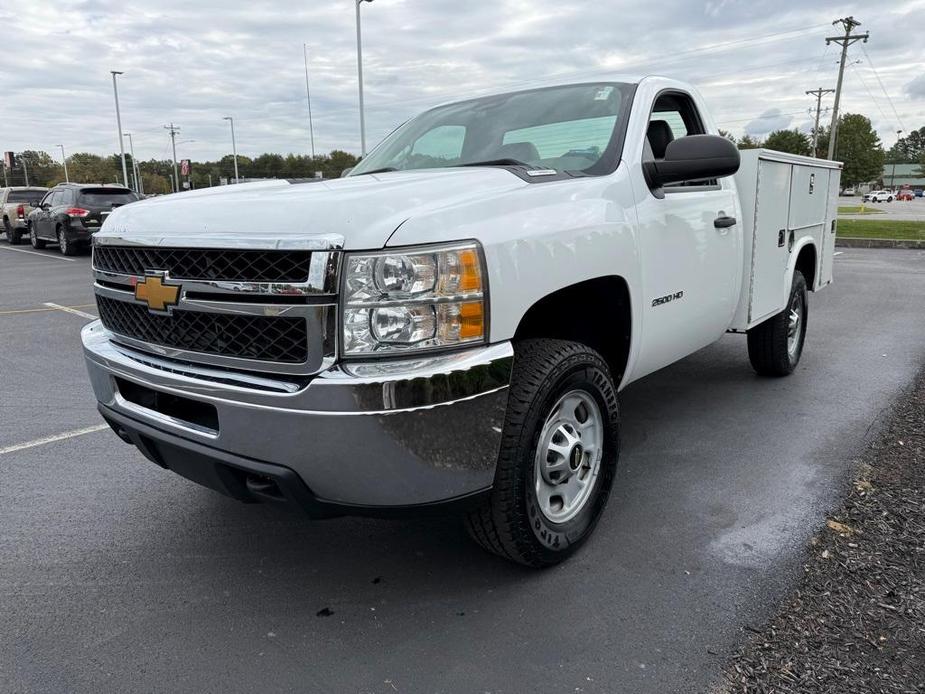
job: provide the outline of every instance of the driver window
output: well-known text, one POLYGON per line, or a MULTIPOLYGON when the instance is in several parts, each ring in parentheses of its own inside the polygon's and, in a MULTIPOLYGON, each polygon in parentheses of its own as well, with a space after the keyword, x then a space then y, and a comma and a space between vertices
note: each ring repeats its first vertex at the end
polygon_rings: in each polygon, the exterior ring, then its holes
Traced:
MULTIPOLYGON (((650 116, 644 148, 644 161, 662 160, 671 141, 682 137, 706 133, 703 122, 691 97, 681 92, 668 92, 657 97, 650 116)), ((718 181, 711 179, 700 181, 691 181, 665 186, 665 190, 669 192, 697 187, 701 189, 705 186, 714 187, 718 185, 718 181)))
POLYGON ((650 117, 647 131, 646 152, 647 159, 663 159, 669 142, 684 136, 705 133, 701 119, 691 98, 687 94, 672 92, 658 97, 655 103, 650 117))

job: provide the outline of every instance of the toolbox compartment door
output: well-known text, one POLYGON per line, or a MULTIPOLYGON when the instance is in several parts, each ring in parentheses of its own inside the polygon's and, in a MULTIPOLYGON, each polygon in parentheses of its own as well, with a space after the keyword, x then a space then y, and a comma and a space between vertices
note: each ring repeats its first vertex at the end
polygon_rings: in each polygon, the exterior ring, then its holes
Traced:
POLYGON ((789 257, 788 243, 789 201, 793 167, 789 163, 760 159, 758 163, 758 178, 755 217, 752 243, 753 247, 751 287, 751 300, 749 308, 749 323, 753 324, 780 311, 785 300, 781 293, 789 257))

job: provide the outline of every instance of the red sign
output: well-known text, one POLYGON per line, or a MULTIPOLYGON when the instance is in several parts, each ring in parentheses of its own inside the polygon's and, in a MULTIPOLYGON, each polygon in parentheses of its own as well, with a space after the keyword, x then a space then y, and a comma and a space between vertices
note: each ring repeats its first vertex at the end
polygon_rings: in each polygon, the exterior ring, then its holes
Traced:
POLYGON ((183 159, 180 163, 180 172, 182 176, 190 176, 190 168, 191 168, 189 159, 183 159))

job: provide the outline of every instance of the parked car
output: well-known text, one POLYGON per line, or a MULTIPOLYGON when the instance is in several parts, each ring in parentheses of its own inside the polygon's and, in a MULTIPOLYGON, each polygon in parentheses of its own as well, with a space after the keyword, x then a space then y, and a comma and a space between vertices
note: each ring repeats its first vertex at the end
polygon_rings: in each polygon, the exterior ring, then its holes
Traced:
POLYGON ((873 191, 864 195, 863 200, 865 202, 892 202, 894 199, 894 195, 892 192, 884 190, 880 190, 876 191, 873 191))
POLYGON ((916 189, 914 192, 915 197, 923 197, 923 194, 925 194, 925 190, 924 192, 923 189, 916 189))
POLYGON ((915 197, 913 191, 908 189, 904 189, 899 191, 896 196, 896 201, 912 201, 915 197))
POLYGON ((93 234, 98 231, 108 215, 116 208, 138 200, 137 195, 128 188, 95 184, 63 183, 49 190, 28 217, 28 226, 31 245, 37 249, 44 248, 47 242, 57 243, 63 255, 74 255, 83 247, 88 247, 93 234))
POLYGON ((2 227, 9 243, 14 245, 19 243, 23 234, 27 229, 27 219, 33 208, 42 198, 48 189, 44 187, 8 187, 0 189, 0 217, 2 217, 2 227))
MULTIPOLYGON (((653 77, 563 85, 483 97, 431 109, 395 130, 345 177, 311 185, 272 181, 168 196, 115 209, 92 242, 98 316, 81 331, 86 359, 99 410, 118 435, 160 466, 241 500, 279 502, 317 515, 406 513, 445 504, 465 511, 470 535, 486 549, 528 566, 549 566, 570 556, 590 536, 607 502, 615 476, 620 440, 619 389, 716 341, 730 331, 745 335, 752 367, 763 376, 790 375, 800 361, 807 325, 808 294, 831 283, 840 164, 761 149, 742 152, 717 133, 701 96, 683 81, 653 77)), ((704 411, 704 427, 718 426, 704 411)))

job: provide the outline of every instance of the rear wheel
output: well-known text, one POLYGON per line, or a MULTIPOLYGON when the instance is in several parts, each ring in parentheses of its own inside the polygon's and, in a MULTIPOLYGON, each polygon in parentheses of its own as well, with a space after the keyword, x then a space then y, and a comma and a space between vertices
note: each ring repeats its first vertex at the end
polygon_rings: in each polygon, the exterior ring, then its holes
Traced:
POLYGON ((45 249, 46 243, 44 240, 38 238, 35 228, 33 224, 28 224, 29 232, 30 243, 33 248, 37 250, 45 249))
POLYGON ((3 222, 4 231, 7 237, 8 242, 12 245, 18 244, 20 239, 20 234, 18 230, 13 228, 8 218, 4 217, 3 222))
POLYGON ((515 349, 515 360, 507 412, 493 489, 487 503, 467 516, 467 528, 474 539, 486 549, 501 556, 532 567, 546 567, 561 562, 577 550, 591 534, 598 521, 609 497, 619 454, 619 433, 617 393, 605 361, 594 351, 580 343, 548 339, 533 339, 520 342, 515 349))
POLYGON ((78 248, 78 243, 70 240, 62 227, 58 227, 57 234, 60 252, 66 256, 71 256, 76 255, 78 248))
POLYGON ((807 285, 801 272, 795 270, 787 306, 784 310, 748 331, 747 337, 749 358, 753 367, 758 374, 764 376, 785 376, 793 372, 801 357, 807 325, 808 312, 807 293, 807 285))

